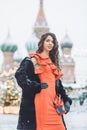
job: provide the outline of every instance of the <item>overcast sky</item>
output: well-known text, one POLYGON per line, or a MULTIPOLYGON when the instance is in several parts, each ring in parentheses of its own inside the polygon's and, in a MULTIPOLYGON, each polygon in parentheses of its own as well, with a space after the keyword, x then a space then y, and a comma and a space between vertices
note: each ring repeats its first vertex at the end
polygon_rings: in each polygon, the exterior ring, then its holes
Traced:
MULTIPOLYGON (((65 34, 66 30, 67 30, 69 36, 73 43, 73 54, 76 55, 85 56, 87 59, 87 0, 43 0, 44 9, 46 18, 51 32, 55 33, 57 37, 59 42, 61 41, 65 34)), ((24 46, 26 42, 29 38, 33 30, 32 29, 36 19, 39 8, 39 0, 0 0, 0 44, 6 39, 8 31, 9 28, 10 32, 11 38, 12 39, 14 43, 15 43, 19 46, 20 43, 22 47, 23 46, 24 46)), ((0 56, 2 56, 2 55, 0 51, 0 56)))
MULTIPOLYGON (((86 38, 87 32, 87 0, 47 0, 43 0, 44 7, 45 13, 50 30, 50 31, 54 32, 57 36, 59 41, 62 39, 67 29, 67 31, 70 37, 74 44, 75 45, 79 45, 82 47, 86 46, 87 48, 87 36, 86 38)), ((0 0, 0 43, 5 39, 8 31, 8 27, 10 30, 11 36, 14 41, 15 43, 15 41, 24 43, 30 35, 32 31, 32 28, 36 19, 39 8, 39 0, 0 0)))

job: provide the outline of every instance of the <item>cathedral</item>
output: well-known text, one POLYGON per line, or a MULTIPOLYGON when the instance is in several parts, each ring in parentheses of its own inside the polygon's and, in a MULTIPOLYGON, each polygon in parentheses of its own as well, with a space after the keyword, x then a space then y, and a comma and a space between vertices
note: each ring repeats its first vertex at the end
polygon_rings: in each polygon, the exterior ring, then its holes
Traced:
MULTIPOLYGON (((18 99, 19 96, 20 98, 21 93, 20 89, 16 89, 16 92, 14 88, 15 87, 17 86, 14 76, 14 74, 20 63, 21 60, 23 60, 19 58, 15 59, 13 58, 14 56, 14 54, 17 50, 17 45, 11 41, 10 33, 8 30, 8 34, 6 40, 2 44, 0 48, 3 53, 4 60, 3 62, 2 69, 0 75, 0 81, 3 85, 7 87, 8 90, 11 89, 11 93, 9 90, 9 98, 7 101, 6 97, 7 99, 6 95, 4 98, 6 99, 4 103, 5 104, 13 105, 14 106, 19 104, 21 102, 18 99), (12 88, 13 86, 13 90, 12 88), (13 101, 14 99, 14 103, 13 101)), ((63 83, 68 84, 74 84, 76 82, 75 75, 75 64, 74 60, 71 55, 71 51, 73 46, 73 44, 68 35, 69 34, 65 34, 64 38, 62 39, 60 44, 62 53, 60 57, 60 61, 61 69, 63 73, 63 80, 62 78, 63 83)), ((42 34, 43 34, 50 31, 50 29, 47 22, 44 11, 44 3, 43 5, 44 0, 40 0, 39 7, 39 9, 36 20, 33 27, 33 33, 32 33, 30 38, 29 39, 26 43, 26 49, 28 52, 29 54, 31 51, 35 51, 37 49, 37 45, 40 38, 42 34)), ((3 101, 1 100, 2 96, 1 98, 0 96, 0 103, 3 104, 3 101)), ((3 93, 3 91, 0 92, 0 93, 3 93)))
MULTIPOLYGON (((61 41, 60 46, 61 46, 62 54, 60 57, 60 64, 62 68, 62 71, 64 75, 62 80, 66 85, 67 87, 67 84, 71 84, 76 83, 75 74, 75 64, 74 60, 71 55, 71 51, 73 46, 73 44, 69 37, 67 33, 66 33, 64 37, 61 41)), ((43 2, 43 0, 40 0, 40 5, 37 17, 34 25, 32 37, 29 40, 26 45, 28 52, 32 51, 31 50, 35 51, 37 48, 37 44, 42 34, 50 31, 50 29, 47 22, 44 11, 43 2)))

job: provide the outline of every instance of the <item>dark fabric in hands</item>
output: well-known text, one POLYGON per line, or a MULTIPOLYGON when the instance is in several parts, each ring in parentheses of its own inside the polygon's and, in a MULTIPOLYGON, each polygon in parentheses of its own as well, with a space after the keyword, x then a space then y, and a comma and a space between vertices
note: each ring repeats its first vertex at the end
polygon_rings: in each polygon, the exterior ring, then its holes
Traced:
POLYGON ((71 106, 72 102, 71 98, 67 95, 65 90, 60 79, 58 80, 56 80, 56 95, 58 92, 61 96, 64 102, 64 105, 66 101, 67 103, 67 100, 70 104, 71 106))
POLYGON ((70 108, 70 104, 67 100, 64 105, 66 111, 69 112, 70 108))

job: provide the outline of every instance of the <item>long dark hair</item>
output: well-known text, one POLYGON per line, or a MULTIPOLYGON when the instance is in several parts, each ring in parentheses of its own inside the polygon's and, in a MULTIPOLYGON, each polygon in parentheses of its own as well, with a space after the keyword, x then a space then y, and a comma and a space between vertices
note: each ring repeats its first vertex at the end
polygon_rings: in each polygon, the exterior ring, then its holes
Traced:
POLYGON ((43 50, 43 45, 46 38, 50 35, 53 39, 54 46, 52 50, 50 51, 49 55, 53 63, 59 68, 60 68, 59 65, 59 52, 58 48, 59 48, 58 42, 56 37, 55 34, 51 33, 46 33, 42 35, 40 40, 38 44, 38 48, 36 52, 37 53, 41 53, 43 50))

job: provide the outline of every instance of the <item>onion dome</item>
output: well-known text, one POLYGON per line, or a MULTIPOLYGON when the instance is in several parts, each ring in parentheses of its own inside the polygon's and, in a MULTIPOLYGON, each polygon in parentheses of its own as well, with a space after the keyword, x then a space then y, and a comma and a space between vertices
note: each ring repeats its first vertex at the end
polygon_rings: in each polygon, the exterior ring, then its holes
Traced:
POLYGON ((60 43, 61 49, 66 48, 72 48, 73 44, 69 37, 67 33, 66 33, 64 37, 60 43))
POLYGON ((4 43, 2 43, 1 47, 0 47, 3 53, 4 52, 13 52, 14 53, 17 49, 17 45, 13 43, 13 41, 11 39, 9 32, 8 33, 6 40, 5 39, 4 43))
POLYGON ((36 51, 38 47, 38 44, 39 40, 36 36, 34 32, 29 39, 26 44, 26 47, 28 51, 36 51))

